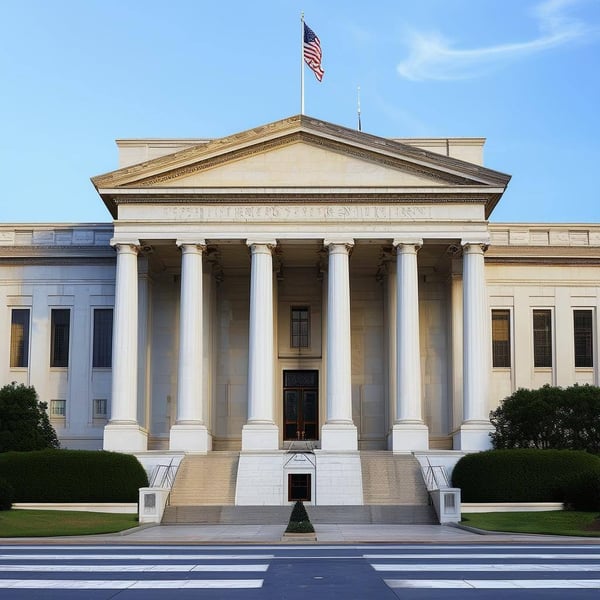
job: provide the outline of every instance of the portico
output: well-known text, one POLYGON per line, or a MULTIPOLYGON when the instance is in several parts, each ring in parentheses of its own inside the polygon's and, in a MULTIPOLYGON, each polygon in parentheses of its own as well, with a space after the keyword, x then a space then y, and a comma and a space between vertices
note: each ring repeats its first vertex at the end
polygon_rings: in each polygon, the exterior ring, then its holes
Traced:
MULTIPOLYGON (((483 256, 489 240, 487 217, 508 183, 508 177, 467 161, 298 116, 218 141, 180 141, 177 150, 93 179, 95 185, 116 219, 113 241, 117 254, 112 412, 103 442, 107 450, 141 450, 150 447, 199 452, 215 449, 240 449, 244 452, 278 452, 295 439, 312 441, 321 452, 355 452, 360 449, 390 449, 396 453, 433 448, 480 449, 488 446, 486 357, 489 350, 483 256), (162 323, 151 320, 151 349, 143 368, 137 367, 139 328, 137 313, 161 315, 162 323), (148 263, 152 291, 140 306, 137 261, 148 263), (304 372, 316 382, 304 387, 286 385, 304 372), (457 280, 463 293, 454 292, 457 280)), ((456 142, 456 152, 476 156, 477 148, 456 142)), ((132 143, 122 144, 135 156, 132 143)), ((149 151, 142 141, 136 151, 149 151)))

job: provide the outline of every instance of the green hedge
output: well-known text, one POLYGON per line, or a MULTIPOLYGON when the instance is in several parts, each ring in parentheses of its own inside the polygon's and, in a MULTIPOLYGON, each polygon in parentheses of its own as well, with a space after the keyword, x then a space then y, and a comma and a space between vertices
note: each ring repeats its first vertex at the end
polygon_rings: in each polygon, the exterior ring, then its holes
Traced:
POLYGON ((13 502, 136 502, 138 498, 138 488, 148 486, 148 481, 145 471, 137 459, 132 455, 100 451, 66 450, 44 450, 29 452, 9 452, 0 454, 0 478, 6 479, 14 490, 13 502))
POLYGON ((14 496, 14 491, 11 485, 4 479, 0 477, 0 511, 10 510, 11 508, 14 496))
POLYGON ((600 478, 600 457, 581 451, 522 449, 511 449, 507 450, 494 450, 470 454, 462 458, 455 467, 452 476, 452 485, 461 488, 461 499, 465 502, 557 502, 568 501, 573 497, 572 488, 587 479, 593 480, 600 478))

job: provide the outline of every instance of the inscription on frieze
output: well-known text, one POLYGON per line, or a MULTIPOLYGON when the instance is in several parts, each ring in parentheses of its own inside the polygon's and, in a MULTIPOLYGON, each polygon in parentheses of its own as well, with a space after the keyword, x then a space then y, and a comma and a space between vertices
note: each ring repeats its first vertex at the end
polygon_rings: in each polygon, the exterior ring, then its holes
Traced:
POLYGON ((208 222, 233 221, 306 221, 383 221, 408 219, 415 220, 425 220, 432 219, 431 207, 423 206, 355 206, 334 205, 322 206, 290 205, 280 206, 173 206, 165 208, 165 217, 172 220, 192 220, 208 222))
POLYGON ((15 232, 13 231, 9 231, 5 232, 0 232, 0 245, 5 245, 14 244, 15 238, 15 232))

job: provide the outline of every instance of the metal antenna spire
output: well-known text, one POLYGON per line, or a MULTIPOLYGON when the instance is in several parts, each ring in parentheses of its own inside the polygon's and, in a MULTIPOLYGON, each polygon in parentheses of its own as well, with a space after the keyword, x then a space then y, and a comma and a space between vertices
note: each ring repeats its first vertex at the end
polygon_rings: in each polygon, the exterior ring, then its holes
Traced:
POLYGON ((360 93, 360 86, 358 86, 357 89, 357 106, 358 126, 358 131, 362 131, 361 118, 361 114, 360 93))

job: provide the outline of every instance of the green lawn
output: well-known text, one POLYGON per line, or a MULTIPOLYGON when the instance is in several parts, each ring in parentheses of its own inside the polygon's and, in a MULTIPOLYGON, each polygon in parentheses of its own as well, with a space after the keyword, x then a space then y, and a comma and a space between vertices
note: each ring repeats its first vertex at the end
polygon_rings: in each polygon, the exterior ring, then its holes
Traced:
POLYGON ((73 511, 24 510, 13 510, 7 511, 0 511, 0 537, 35 537, 58 536, 87 535, 118 532, 138 525, 137 514, 121 514, 73 511))
POLYGON ((522 533, 600 537, 600 522, 598 513, 594 512, 562 511, 549 511, 547 512, 508 512, 486 513, 463 513, 461 523, 468 526, 486 530, 522 533))

